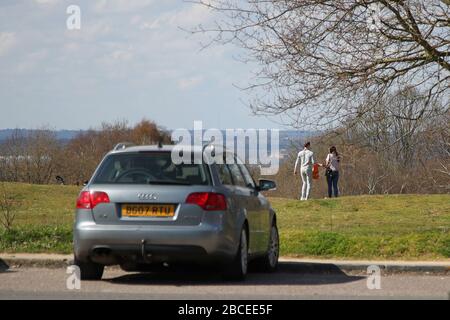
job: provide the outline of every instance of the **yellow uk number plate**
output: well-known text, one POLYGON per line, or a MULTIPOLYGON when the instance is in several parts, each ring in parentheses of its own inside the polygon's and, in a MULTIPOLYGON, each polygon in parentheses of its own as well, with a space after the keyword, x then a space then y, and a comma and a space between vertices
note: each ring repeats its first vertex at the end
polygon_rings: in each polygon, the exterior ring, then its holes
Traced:
POLYGON ((122 204, 122 216, 127 217, 173 217, 175 214, 175 205, 151 204, 122 204))

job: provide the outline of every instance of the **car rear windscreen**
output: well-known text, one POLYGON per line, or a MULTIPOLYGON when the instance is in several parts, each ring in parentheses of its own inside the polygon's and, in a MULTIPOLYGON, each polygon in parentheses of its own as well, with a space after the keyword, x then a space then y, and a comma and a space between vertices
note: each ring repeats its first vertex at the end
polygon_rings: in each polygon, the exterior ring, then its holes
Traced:
POLYGON ((137 153, 123 153, 110 155, 103 161, 92 182, 95 184, 152 184, 197 185, 210 185, 210 179, 209 172, 205 164, 179 164, 175 165, 172 161, 170 152, 141 152, 137 153))

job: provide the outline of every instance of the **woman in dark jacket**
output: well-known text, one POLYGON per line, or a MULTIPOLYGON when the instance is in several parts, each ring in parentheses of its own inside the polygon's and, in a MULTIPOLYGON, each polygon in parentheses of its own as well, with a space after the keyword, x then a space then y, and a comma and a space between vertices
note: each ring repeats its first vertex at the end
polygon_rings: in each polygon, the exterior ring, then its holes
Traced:
POLYGON ((325 164, 326 170, 326 175, 328 187, 328 196, 331 198, 333 194, 337 198, 339 193, 338 188, 338 184, 341 158, 337 151, 336 147, 332 146, 329 150, 329 154, 327 156, 325 164))

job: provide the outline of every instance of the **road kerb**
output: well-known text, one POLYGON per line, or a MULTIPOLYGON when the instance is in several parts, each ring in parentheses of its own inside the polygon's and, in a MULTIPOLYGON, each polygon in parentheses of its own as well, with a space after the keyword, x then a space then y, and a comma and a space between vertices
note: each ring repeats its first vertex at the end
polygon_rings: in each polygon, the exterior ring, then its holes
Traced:
POLYGON ((377 266, 385 273, 397 273, 401 272, 410 273, 420 273, 443 274, 450 273, 450 260, 444 261, 375 261, 366 260, 362 261, 346 260, 297 259, 296 258, 281 257, 280 260, 281 269, 291 272, 322 273, 351 272, 362 272, 366 273, 370 266, 377 266))
MULTIPOLYGON (((368 261, 336 260, 304 259, 285 257, 280 257, 279 272, 294 273, 330 273, 367 272, 368 267, 372 265, 377 265, 383 272, 388 273, 408 272, 415 273, 445 274, 450 273, 450 260, 444 261, 368 261)), ((65 268, 73 262, 73 255, 47 254, 20 254, 0 254, 0 272, 9 268, 34 267, 57 268, 65 268)))

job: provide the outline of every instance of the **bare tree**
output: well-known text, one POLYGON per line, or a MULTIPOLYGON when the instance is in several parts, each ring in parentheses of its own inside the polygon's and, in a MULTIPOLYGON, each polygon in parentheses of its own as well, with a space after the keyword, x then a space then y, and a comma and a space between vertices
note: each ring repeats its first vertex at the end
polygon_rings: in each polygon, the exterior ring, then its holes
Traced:
POLYGON ((57 160, 59 153, 59 143, 54 132, 47 129, 34 130, 35 131, 27 136, 26 145, 25 161, 27 177, 27 182, 39 184, 48 184, 53 178, 57 164, 57 160))
POLYGON ((31 183, 44 184, 49 183, 54 172, 57 162, 57 156, 60 148, 54 132, 44 128, 45 129, 34 130, 26 132, 16 129, 10 137, 6 139, 2 146, 2 161, 0 161, 0 168, 2 172, 2 180, 11 181, 19 181, 31 183))
POLYGON ((427 154, 440 154, 437 160, 437 164, 430 166, 423 162, 423 166, 429 170, 434 184, 438 185, 450 192, 450 125, 449 127, 450 119, 450 112, 446 112, 448 113, 436 119, 431 123, 429 125, 427 129, 427 141, 431 142, 424 145, 423 149, 426 150, 427 154))
POLYGON ((250 53, 249 58, 257 62, 260 67, 252 84, 247 88, 255 91, 254 99, 249 103, 256 114, 281 115, 285 123, 309 125, 340 125, 340 120, 358 116, 370 110, 370 104, 362 106, 361 101, 370 101, 375 105, 385 95, 406 87, 417 88, 427 102, 415 117, 422 117, 431 103, 440 99, 445 112, 449 108, 450 68, 450 1, 446 0, 259 0, 193 0, 221 14, 214 27, 200 27, 192 32, 213 32, 213 40, 222 43, 233 42, 244 48, 250 53))
POLYGON ((19 129, 15 129, 9 138, 5 140, 2 144, 1 153, 1 167, 2 181, 21 181, 23 172, 22 169, 23 155, 25 152, 25 142, 26 138, 22 132, 19 129))
POLYGON ((392 94, 387 95, 374 104, 370 101, 364 102, 370 106, 370 109, 363 114, 353 118, 348 119, 345 125, 351 140, 355 143, 358 142, 361 145, 370 147, 374 152, 383 153, 389 153, 391 159, 403 166, 408 166, 417 156, 417 147, 422 141, 420 138, 431 125, 436 123, 437 119, 444 116, 441 111, 443 108, 438 103, 428 104, 427 99, 419 94, 415 88, 408 88, 392 94), (357 141, 356 136, 361 141, 357 141))
POLYGON ((118 121, 111 123, 103 123, 99 130, 92 129, 86 132, 80 133, 65 146, 65 151, 66 157, 61 161, 62 165, 62 175, 70 183, 79 183, 89 179, 102 157, 115 146, 118 142, 129 142, 139 144, 155 144, 159 142, 170 143, 170 137, 167 132, 158 127, 154 122, 144 119, 132 127, 125 121, 118 121))
POLYGON ((163 130, 159 128, 155 122, 145 119, 143 119, 133 127, 131 137, 133 142, 137 144, 156 144, 160 142, 163 143, 171 143, 169 135, 163 130))
POLYGON ((10 190, 7 189, 4 183, 0 183, 0 223, 5 229, 9 231, 13 226, 16 215, 17 208, 20 204, 20 200, 17 194, 15 194, 10 190))

